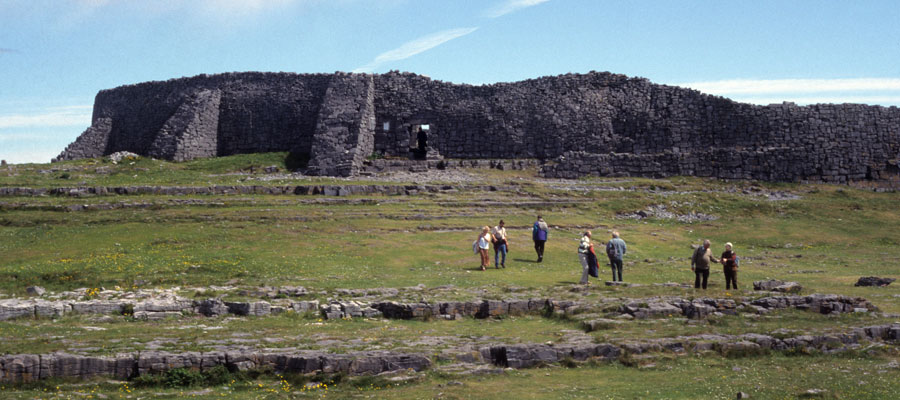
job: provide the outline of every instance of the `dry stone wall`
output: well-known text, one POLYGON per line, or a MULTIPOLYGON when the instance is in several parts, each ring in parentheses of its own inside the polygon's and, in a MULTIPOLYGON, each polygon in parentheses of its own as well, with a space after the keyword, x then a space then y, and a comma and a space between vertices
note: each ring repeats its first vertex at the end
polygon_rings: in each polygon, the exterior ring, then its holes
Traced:
POLYGON ((325 100, 321 108, 311 150, 311 159, 308 168, 308 173, 315 175, 345 176, 356 175, 365 158, 373 153, 374 141, 374 81, 371 75, 343 74, 335 77, 326 94, 325 100))
POLYGON ((412 132, 416 125, 428 125, 428 146, 442 157, 465 159, 494 158, 526 158, 552 161, 542 171, 547 176, 568 178, 587 174, 656 176, 691 175, 733 179, 845 182, 864 180, 891 180, 900 178, 900 112, 898 108, 853 104, 798 106, 790 103, 762 106, 745 104, 683 88, 654 84, 644 79, 608 73, 569 74, 515 82, 476 86, 438 81, 421 75, 393 72, 385 74, 346 74, 235 73, 143 83, 99 92, 96 99, 92 126, 59 156, 60 160, 90 157, 122 151, 178 160, 253 152, 290 151, 309 158, 311 172, 328 175, 354 175, 369 155, 408 157, 416 139, 412 132))

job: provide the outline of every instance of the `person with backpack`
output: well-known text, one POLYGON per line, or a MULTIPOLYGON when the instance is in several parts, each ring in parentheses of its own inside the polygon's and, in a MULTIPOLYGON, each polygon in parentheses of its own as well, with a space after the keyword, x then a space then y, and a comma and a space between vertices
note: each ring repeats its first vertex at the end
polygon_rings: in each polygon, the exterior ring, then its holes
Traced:
POLYGON ((707 287, 707 282, 709 275, 709 268, 711 263, 718 263, 719 261, 711 253, 709 240, 704 240, 703 245, 698 247, 693 253, 691 265, 691 269, 695 274, 695 289, 701 287, 701 277, 702 279, 702 287, 705 291, 707 287))
POLYGON ((738 290, 736 280, 738 262, 737 255, 733 250, 733 246, 730 242, 725 244, 725 250, 722 254, 720 260, 723 266, 726 283, 726 290, 733 288, 738 290))
POLYGON ((612 239, 606 244, 606 251, 610 264, 611 270, 612 268, 613 281, 617 281, 617 271, 618 273, 618 280, 620 283, 623 279, 622 275, 623 269, 623 258, 627 250, 626 242, 620 238, 619 232, 615 231, 612 234, 612 239))
POLYGON ((543 258, 545 245, 546 241, 547 241, 549 228, 547 224, 543 219, 541 215, 537 215, 537 221, 534 223, 533 228, 532 236, 534 243, 534 247, 538 257, 536 262, 541 263, 543 258))

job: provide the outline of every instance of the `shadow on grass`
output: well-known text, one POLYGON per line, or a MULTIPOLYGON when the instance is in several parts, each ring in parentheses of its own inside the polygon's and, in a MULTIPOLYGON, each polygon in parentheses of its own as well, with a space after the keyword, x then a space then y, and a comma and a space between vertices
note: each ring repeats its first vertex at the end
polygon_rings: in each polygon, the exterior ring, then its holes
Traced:
POLYGON ((513 259, 513 261, 527 263, 537 263, 537 261, 532 259, 527 259, 515 258, 517 259, 513 259))

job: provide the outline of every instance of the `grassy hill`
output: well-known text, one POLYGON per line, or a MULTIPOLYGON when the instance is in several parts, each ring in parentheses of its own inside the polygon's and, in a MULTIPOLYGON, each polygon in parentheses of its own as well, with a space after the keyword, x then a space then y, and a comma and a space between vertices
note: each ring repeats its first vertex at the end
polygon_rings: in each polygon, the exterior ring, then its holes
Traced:
MULTIPOLYGON (((128 292, 160 290, 191 298, 253 299, 260 287, 302 286, 310 292, 305 298, 322 302, 345 297, 350 289, 413 287, 400 297, 433 300, 503 299, 513 295, 575 299, 589 304, 660 297, 756 298, 751 282, 772 278, 801 283, 804 294, 818 293, 863 297, 882 310, 876 313, 826 315, 794 310, 760 316, 726 315, 699 322, 680 318, 629 320, 604 330, 585 333, 577 319, 534 315, 495 319, 413 320, 356 319, 322 321, 320 315, 291 313, 241 319, 186 316, 182 319, 145 321, 119 316, 108 319, 80 315, 0 321, 1 353, 13 354, 61 351, 97 355, 144 349, 192 351, 239 343, 251 347, 288 347, 335 351, 401 349, 435 353, 461 343, 541 343, 563 341, 575 331, 599 343, 620 339, 668 338, 682 335, 790 332, 811 334, 841 332, 854 327, 900 322, 900 283, 882 287, 854 287, 859 276, 900 277, 900 195, 841 186, 730 182, 684 177, 656 180, 637 178, 593 178, 571 181, 540 179, 535 170, 475 169, 352 179, 307 177, 288 173, 291 162, 283 152, 174 163, 150 159, 86 160, 49 164, 12 165, 0 170, 0 187, 189 186, 234 185, 448 185, 447 191, 394 196, 375 194, 348 196, 239 194, 0 197, 0 291, 4 298, 26 297, 26 287, 40 286, 52 293, 77 292, 87 301, 104 289, 128 292), (576 250, 580 234, 588 228, 601 243, 616 229, 628 244, 624 275, 632 287, 606 286, 608 267, 586 290, 577 285, 581 272, 576 250), (654 283, 693 283, 689 257, 701 239, 711 239, 716 255, 730 241, 741 258, 738 291, 725 291, 721 267, 713 265, 708 291, 654 283), (502 218, 511 234, 507 268, 480 271, 470 246, 480 226, 496 224, 502 218), (531 241, 531 226, 538 213, 552 226, 544 262, 538 265, 531 241)), ((299 376, 236 373, 226 385, 205 376, 192 380, 58 382, 5 386, 0 391, 8 398, 47 398, 97 392, 109 396, 271 398, 333 397, 338 398, 734 398, 738 391, 760 398, 886 398, 900 392, 900 356, 894 343, 860 348, 838 354, 767 354, 736 357, 667 353, 609 363, 577 363, 477 374, 453 373, 439 367, 395 381, 385 377, 299 376), (327 390, 306 383, 331 383, 327 390)))

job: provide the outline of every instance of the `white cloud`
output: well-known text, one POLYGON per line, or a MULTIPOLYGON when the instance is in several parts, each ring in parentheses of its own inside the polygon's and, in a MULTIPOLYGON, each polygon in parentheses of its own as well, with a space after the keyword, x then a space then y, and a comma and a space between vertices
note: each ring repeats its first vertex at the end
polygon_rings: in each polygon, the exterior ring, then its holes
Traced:
POLYGON ((204 0, 200 2, 205 9, 212 10, 225 10, 229 12, 235 12, 239 13, 259 11, 266 8, 278 7, 290 4, 296 2, 296 0, 204 0))
POLYGON ((742 79, 680 83, 676 86, 688 87, 706 93, 727 97, 737 101, 755 104, 770 104, 788 101, 800 104, 835 103, 853 103, 891 105, 900 105, 900 78, 855 78, 853 79, 786 79, 758 80, 742 79))
POLYGON ((429 35, 407 42, 395 49, 383 53, 379 55, 371 62, 361 67, 357 68, 352 71, 357 73, 366 72, 371 72, 382 64, 394 61, 402 60, 413 56, 433 48, 451 40, 467 35, 479 28, 475 27, 473 28, 461 28, 446 30, 429 35))
POLYGON ((544 3, 550 0, 506 0, 506 1, 485 11, 484 16, 488 18, 497 18, 521 9, 530 7, 544 3))
POLYGON ((785 102, 792 102, 800 105, 819 104, 838 104, 849 103, 890 106, 900 106, 900 94, 892 96, 885 96, 849 95, 845 96, 830 94, 832 95, 810 96, 786 95, 782 96, 725 96, 739 102, 761 105, 778 104, 785 102))
POLYGON ((44 134, 22 133, 8 133, 0 132, 0 143, 7 142, 16 142, 37 141, 51 139, 52 137, 44 134))
POLYGON ((765 80, 747 80, 743 79, 697 82, 681 83, 676 85, 695 89, 705 92, 719 94, 757 94, 780 93, 816 93, 842 91, 900 91, 900 79, 894 78, 859 78, 855 79, 787 79, 765 80))
POLYGON ((60 151, 58 150, 37 149, 31 150, 17 151, 13 153, 5 155, 0 155, 1 158, 12 164, 33 163, 48 163, 53 158, 59 155, 60 151))
POLYGON ((0 129, 35 127, 51 127, 84 126, 85 128, 91 124, 92 106, 67 106, 65 107, 56 107, 29 113, 24 113, 0 115, 0 129))
POLYGON ((269 10, 278 9, 292 4, 320 2, 325 0, 164 0, 142 1, 110 0, 77 0, 77 6, 64 20, 70 24, 79 23, 88 17, 107 8, 120 7, 129 12, 144 16, 157 16, 172 13, 189 13, 202 20, 212 20, 218 23, 233 23, 269 10))

